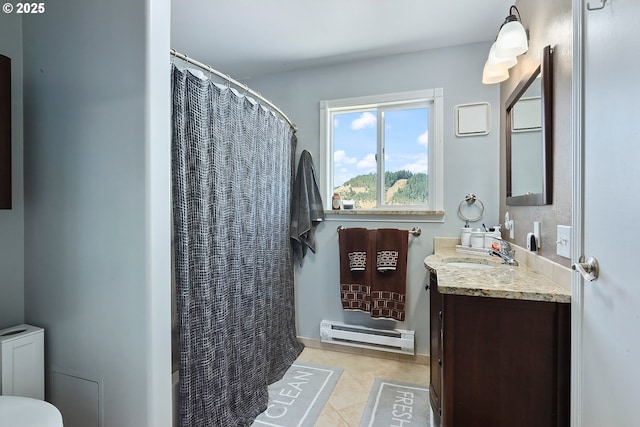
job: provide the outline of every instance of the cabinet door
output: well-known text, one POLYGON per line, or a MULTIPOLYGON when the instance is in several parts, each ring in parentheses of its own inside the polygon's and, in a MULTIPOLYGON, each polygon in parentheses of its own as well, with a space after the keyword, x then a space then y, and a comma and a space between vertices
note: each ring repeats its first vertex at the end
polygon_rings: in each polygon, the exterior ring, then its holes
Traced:
POLYGON ((442 295, 439 293, 437 285, 437 276, 431 272, 430 277, 430 397, 432 410, 437 421, 439 421, 441 410, 442 376, 442 295))
POLYGON ((444 366, 442 395, 443 427, 537 427, 542 426, 565 427, 569 425, 566 410, 568 402, 568 358, 569 329, 568 314, 571 307, 567 304, 452 295, 444 295, 443 307, 445 332, 444 339, 444 366))

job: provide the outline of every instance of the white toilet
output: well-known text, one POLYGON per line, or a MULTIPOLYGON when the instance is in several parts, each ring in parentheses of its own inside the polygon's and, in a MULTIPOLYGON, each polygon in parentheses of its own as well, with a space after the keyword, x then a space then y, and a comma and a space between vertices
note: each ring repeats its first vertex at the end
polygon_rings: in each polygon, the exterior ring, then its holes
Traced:
POLYGON ((44 329, 32 325, 23 324, 0 330, 0 427, 63 427, 62 415, 57 408, 44 400, 44 329))
POLYGON ((14 396, 0 396, 0 427, 63 427, 62 415, 56 407, 45 401, 31 398, 14 396))

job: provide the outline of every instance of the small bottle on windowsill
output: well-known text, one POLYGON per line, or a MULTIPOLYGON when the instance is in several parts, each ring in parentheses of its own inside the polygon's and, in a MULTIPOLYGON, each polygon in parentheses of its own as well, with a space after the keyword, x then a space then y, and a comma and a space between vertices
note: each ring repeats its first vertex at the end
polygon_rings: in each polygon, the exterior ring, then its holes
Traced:
POLYGON ((340 193, 334 192, 332 198, 332 209, 335 210, 340 210, 341 208, 341 198, 339 194, 340 193))

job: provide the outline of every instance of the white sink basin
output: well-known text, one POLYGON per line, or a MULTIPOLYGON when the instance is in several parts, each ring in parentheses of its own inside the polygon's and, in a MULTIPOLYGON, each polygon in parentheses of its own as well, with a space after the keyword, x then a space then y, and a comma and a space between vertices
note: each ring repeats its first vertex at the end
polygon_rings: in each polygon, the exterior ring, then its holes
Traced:
POLYGON ((495 268, 493 267, 495 266, 486 264, 471 262, 448 262, 447 265, 452 266, 466 268, 486 269, 491 268, 495 268))

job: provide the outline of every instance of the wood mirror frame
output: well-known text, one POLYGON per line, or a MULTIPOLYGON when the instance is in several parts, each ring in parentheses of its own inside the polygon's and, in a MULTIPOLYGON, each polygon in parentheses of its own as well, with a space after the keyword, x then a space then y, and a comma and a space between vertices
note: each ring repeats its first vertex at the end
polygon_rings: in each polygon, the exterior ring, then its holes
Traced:
MULTIPOLYGON (((552 46, 547 46, 543 49, 542 62, 531 74, 524 76, 507 100, 505 104, 506 113, 505 118, 506 152, 506 206, 524 206, 547 205, 552 204, 553 182, 553 126, 552 107, 553 103, 552 78, 552 46), (516 103, 520 100, 527 90, 540 75, 541 81, 541 141, 542 157, 540 161, 542 183, 541 192, 528 192, 524 194, 513 194, 513 158, 512 113, 516 103)), ((532 164, 535 168, 537 165, 532 164)))
POLYGON ((0 55, 0 209, 12 209, 12 177, 11 160, 12 162, 11 147, 12 142, 11 133, 11 59, 3 55, 0 55))

